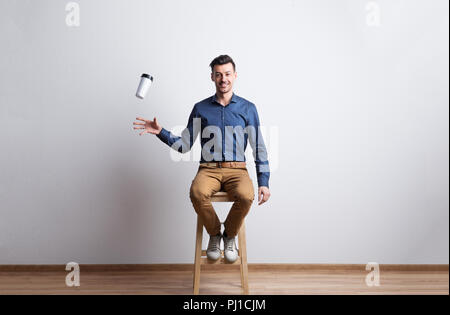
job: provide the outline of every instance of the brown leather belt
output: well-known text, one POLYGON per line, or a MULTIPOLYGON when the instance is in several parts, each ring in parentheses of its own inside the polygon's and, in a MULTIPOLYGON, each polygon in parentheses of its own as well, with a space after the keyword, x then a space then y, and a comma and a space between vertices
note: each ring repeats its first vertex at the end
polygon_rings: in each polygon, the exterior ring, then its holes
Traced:
POLYGON ((200 167, 205 167, 205 166, 209 167, 226 168, 245 168, 246 166, 246 162, 239 162, 234 161, 230 162, 208 162, 200 163, 200 167))

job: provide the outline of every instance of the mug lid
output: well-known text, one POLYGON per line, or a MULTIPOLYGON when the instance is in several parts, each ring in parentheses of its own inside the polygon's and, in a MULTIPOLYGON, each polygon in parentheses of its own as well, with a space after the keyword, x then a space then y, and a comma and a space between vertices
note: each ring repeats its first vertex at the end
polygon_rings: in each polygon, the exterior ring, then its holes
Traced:
POLYGON ((150 79, 152 81, 153 81, 153 77, 151 75, 144 73, 140 76, 143 77, 150 79))

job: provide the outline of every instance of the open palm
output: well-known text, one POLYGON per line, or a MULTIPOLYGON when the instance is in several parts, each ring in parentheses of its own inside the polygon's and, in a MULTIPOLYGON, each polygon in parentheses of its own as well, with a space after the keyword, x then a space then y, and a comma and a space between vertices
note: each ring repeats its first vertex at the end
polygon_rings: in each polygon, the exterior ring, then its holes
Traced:
POLYGON ((142 135, 146 133, 157 134, 159 134, 162 128, 158 123, 155 116, 153 121, 145 119, 141 117, 137 117, 136 120, 143 121, 143 123, 137 122, 132 123, 136 126, 132 129, 143 129, 145 130, 138 134, 142 135))

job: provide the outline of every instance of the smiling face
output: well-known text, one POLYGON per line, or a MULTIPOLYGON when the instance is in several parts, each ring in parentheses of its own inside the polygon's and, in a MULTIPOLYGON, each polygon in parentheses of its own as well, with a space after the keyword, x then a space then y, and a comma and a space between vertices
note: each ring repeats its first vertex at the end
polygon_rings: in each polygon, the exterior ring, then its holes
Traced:
POLYGON ((223 64, 223 65, 215 65, 212 73, 211 74, 211 78, 215 83, 216 87, 216 91, 224 94, 232 90, 233 84, 237 76, 232 63, 223 64))

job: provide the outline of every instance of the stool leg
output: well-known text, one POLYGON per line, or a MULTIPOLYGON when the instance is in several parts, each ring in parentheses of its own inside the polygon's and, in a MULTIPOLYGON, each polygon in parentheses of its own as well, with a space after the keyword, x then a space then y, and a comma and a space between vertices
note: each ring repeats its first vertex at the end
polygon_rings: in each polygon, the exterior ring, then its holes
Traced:
POLYGON ((195 255, 194 274, 193 285, 194 295, 198 295, 199 293, 200 284, 201 256, 202 246, 203 228, 203 224, 199 216, 197 218, 196 245, 195 246, 195 255))
POLYGON ((243 222, 239 232, 238 235, 239 250, 239 254, 241 259, 240 269, 241 273, 241 283, 244 295, 249 295, 248 278, 247 253, 246 248, 245 222, 243 222))

